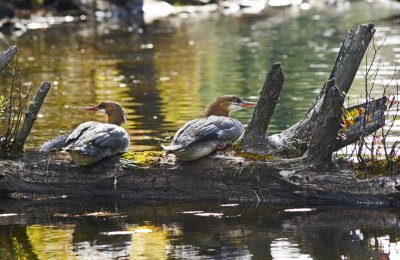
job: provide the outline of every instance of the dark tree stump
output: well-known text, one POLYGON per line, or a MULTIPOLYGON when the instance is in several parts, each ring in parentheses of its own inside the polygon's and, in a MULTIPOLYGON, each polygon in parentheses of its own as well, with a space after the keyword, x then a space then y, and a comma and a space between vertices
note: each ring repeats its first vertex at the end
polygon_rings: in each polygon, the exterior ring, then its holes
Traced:
POLYGON ((338 88, 335 84, 335 80, 331 79, 326 82, 324 88, 323 100, 321 106, 321 110, 326 111, 326 113, 319 113, 316 124, 317 124, 311 136, 306 155, 307 160, 316 163, 325 163, 330 165, 332 162, 332 154, 335 150, 336 146, 335 146, 339 128, 340 128, 340 119, 342 115, 342 108, 344 101, 344 97, 338 88))
POLYGON ((341 91, 347 93, 349 90, 356 74, 359 66, 367 49, 370 42, 376 30, 375 30, 373 22, 368 24, 360 25, 355 29, 351 29, 344 40, 340 49, 329 79, 335 78, 336 84, 341 91))
POLYGON ((247 127, 241 140, 240 140, 242 151, 258 154, 264 154, 270 151, 266 133, 268 126, 272 116, 284 82, 284 77, 280 63, 275 63, 268 73, 263 85, 258 102, 250 122, 247 127))
MULTIPOLYGON (((341 92, 347 93, 352 83, 360 63, 375 32, 374 25, 371 23, 366 25, 361 25, 356 29, 350 30, 342 44, 341 48, 339 52, 334 66, 329 79, 335 78, 336 84, 341 92)), ((279 134, 270 136, 269 141, 277 148, 283 148, 292 151, 297 151, 291 156, 302 156, 306 151, 314 128, 319 127, 316 123, 318 118, 331 113, 328 108, 328 111, 321 109, 321 100, 323 97, 323 88, 319 96, 306 113, 303 119, 294 125, 285 130, 279 134)))

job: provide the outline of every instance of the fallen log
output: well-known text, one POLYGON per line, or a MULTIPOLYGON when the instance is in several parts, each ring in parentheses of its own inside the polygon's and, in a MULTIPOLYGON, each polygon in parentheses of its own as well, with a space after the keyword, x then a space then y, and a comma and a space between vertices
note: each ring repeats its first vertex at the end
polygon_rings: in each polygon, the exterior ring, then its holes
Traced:
POLYGON ((136 166, 134 162, 117 157, 109 158, 90 167, 78 167, 72 164, 68 156, 62 153, 53 153, 47 154, 35 152, 26 154, 23 158, 16 160, 0 160, 0 188, 2 196, 18 199, 24 198, 45 199, 68 198, 97 198, 102 197, 123 199, 146 200, 176 200, 180 201, 195 200, 212 200, 230 202, 253 202, 281 204, 295 203, 328 204, 355 204, 389 206, 400 206, 400 195, 398 191, 400 184, 400 180, 397 176, 385 177, 377 177, 366 180, 357 179, 353 171, 348 169, 348 165, 341 165, 345 170, 338 170, 322 173, 300 165, 296 166, 288 160, 264 161, 254 161, 221 153, 189 163, 175 161, 172 155, 160 158, 156 164, 136 166))

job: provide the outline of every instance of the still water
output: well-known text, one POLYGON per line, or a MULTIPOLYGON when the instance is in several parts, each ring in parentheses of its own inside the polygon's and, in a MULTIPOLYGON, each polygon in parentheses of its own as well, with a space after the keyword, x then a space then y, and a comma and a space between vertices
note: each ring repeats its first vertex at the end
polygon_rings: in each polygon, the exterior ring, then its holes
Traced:
MULTIPOLYGON (((44 105, 28 142, 28 147, 33 148, 50 138, 70 131, 79 123, 89 120, 104 120, 103 116, 82 111, 78 108, 97 104, 105 99, 119 101, 128 111, 128 121, 125 126, 131 137, 131 150, 158 149, 187 120, 200 116, 205 105, 222 94, 235 94, 249 100, 256 100, 266 73, 274 62, 281 61, 285 74, 285 82, 281 96, 269 129, 269 133, 279 132, 300 119, 329 75, 340 45, 348 30, 361 23, 374 22, 377 29, 375 43, 383 44, 379 54, 383 65, 372 94, 380 97, 387 78, 397 73, 396 62, 400 57, 400 22, 390 17, 400 13, 400 5, 394 2, 380 1, 369 3, 362 2, 326 7, 314 6, 308 10, 296 8, 280 9, 274 16, 240 17, 206 14, 180 15, 148 27, 147 34, 138 34, 115 24, 67 23, 43 29, 30 30, 16 40, 2 39, 2 48, 14 43, 19 45, 18 65, 22 69, 23 84, 31 82, 36 89, 43 80, 52 82, 53 86, 44 105)), ((99 201, 75 203, 66 201, 33 203, 0 201, 0 259, 400 259, 399 226, 400 211, 396 209, 310 207, 302 211, 292 211, 293 207, 256 205, 188 204, 173 203, 169 204, 144 203, 140 204, 123 200, 110 203, 99 201)), ((363 64, 351 90, 353 103, 362 97, 364 83, 362 73, 365 69, 363 64)), ((244 123, 249 120, 252 111, 238 111, 233 115, 244 123)), ((6 94, 11 77, 1 77, 0 82, 0 94, 6 94)), ((391 82, 388 91, 394 91, 397 85, 391 82)))
POLYGON ((227 204, 188 204, 182 203, 166 204, 146 203, 148 204, 89 202, 75 205, 63 202, 44 206, 36 205, 0 205, 1 209, 9 208, 0 215, 0 259, 324 259, 400 259, 399 224, 400 211, 396 210, 384 209, 331 208, 327 207, 296 208, 295 207, 227 204))

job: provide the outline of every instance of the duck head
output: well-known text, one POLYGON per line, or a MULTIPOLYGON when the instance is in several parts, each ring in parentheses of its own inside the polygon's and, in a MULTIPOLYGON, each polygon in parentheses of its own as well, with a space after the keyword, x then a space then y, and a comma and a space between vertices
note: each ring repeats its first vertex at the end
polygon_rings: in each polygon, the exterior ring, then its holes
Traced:
POLYGON ((229 116, 230 112, 231 112, 242 109, 252 107, 256 107, 257 103, 245 101, 241 98, 237 96, 229 95, 223 95, 225 96, 221 96, 217 97, 216 101, 207 106, 204 115, 206 117, 213 115, 220 116, 229 116))
POLYGON ((122 107, 122 106, 115 102, 111 101, 104 101, 106 102, 102 102, 98 105, 93 107, 89 107, 83 108, 81 109, 84 110, 98 112, 104 113, 107 114, 108 118, 108 123, 117 125, 119 126, 126 121, 125 118, 125 111, 122 107))

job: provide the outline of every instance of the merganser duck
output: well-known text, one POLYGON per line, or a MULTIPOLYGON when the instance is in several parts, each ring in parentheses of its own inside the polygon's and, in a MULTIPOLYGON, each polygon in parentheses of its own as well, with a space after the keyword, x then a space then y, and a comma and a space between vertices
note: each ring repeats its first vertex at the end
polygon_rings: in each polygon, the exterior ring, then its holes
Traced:
POLYGON ((117 102, 105 101, 94 107, 81 108, 83 110, 99 112, 107 114, 108 118, 108 123, 103 123, 90 121, 80 124, 67 138, 65 142, 65 148, 69 153, 74 163, 80 166, 87 166, 99 161, 107 157, 122 153, 127 151, 130 141, 127 133, 120 125, 125 122, 125 111, 117 102))
POLYGON ((245 101, 239 97, 230 95, 225 95, 217 98, 215 102, 207 106, 203 118, 191 120, 181 127, 174 136, 172 143, 168 146, 163 146, 164 150, 175 155, 179 160, 188 161, 199 159, 210 154, 216 150, 220 150, 233 143, 239 139, 244 132, 244 126, 237 120, 229 117, 230 112, 246 108, 256 106, 256 103, 245 101))

